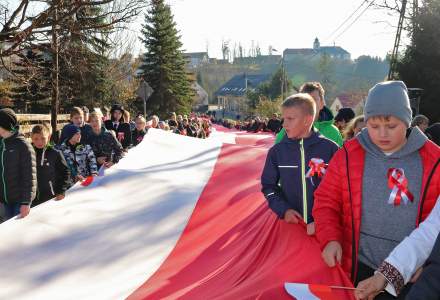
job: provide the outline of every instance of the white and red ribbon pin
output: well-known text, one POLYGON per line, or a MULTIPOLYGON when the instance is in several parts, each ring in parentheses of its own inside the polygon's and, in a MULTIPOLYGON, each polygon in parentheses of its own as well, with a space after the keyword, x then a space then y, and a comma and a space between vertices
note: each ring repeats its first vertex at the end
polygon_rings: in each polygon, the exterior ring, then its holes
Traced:
POLYGON ((327 165, 322 159, 318 158, 312 158, 309 163, 310 170, 306 173, 306 175, 307 178, 312 177, 316 175, 319 177, 321 177, 325 174, 327 165))
POLYGON ((390 195, 388 203, 390 204, 394 204, 394 206, 399 206, 403 200, 404 204, 407 205, 410 201, 412 202, 414 201, 414 197, 411 193, 408 188, 408 181, 404 174, 404 170, 400 168, 390 168, 388 171, 388 187, 393 190, 390 195))

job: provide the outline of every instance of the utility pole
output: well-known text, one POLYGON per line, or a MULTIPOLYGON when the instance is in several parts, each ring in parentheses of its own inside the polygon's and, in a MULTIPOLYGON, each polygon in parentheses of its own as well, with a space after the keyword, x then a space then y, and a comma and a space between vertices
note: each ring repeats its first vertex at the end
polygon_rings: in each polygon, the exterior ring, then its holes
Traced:
POLYGON ((58 31, 58 1, 56 0, 52 2, 54 6, 53 18, 52 33, 52 55, 53 59, 52 78, 52 88, 51 111, 51 122, 52 132, 55 134, 57 131, 57 117, 59 110, 59 55, 58 34, 57 29, 58 31))
POLYGON ((396 71, 398 56, 398 51, 400 43, 402 28, 403 30, 403 25, 405 17, 406 8, 407 2, 407 0, 402 0, 402 8, 401 6, 399 21, 393 49, 393 51, 390 58, 390 67, 388 75, 388 80, 392 80, 395 79, 396 71))
POLYGON ((284 100, 284 85, 285 83, 284 76, 285 78, 284 73, 284 58, 282 58, 281 73, 281 79, 280 77, 281 85, 281 99, 284 100))

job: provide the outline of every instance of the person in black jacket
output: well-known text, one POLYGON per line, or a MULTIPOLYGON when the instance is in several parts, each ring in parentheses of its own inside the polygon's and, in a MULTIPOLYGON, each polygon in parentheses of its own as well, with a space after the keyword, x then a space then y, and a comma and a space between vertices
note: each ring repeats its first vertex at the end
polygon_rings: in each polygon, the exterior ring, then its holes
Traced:
POLYGON ((45 124, 38 124, 33 127, 31 134, 32 143, 36 154, 37 172, 37 190, 36 197, 33 201, 31 206, 33 207, 54 198, 57 200, 61 200, 65 198, 65 193, 71 184, 70 177, 70 172, 63 154, 48 144, 49 139, 51 132, 50 127, 45 124))
POLYGON ((130 125, 125 122, 123 114, 124 114, 124 108, 120 104, 116 104, 112 106, 111 113, 111 120, 105 121, 104 125, 107 130, 113 130, 116 134, 117 139, 121 144, 125 151, 130 147, 131 143, 131 134, 130 125))
POLYGON ((271 131, 276 134, 280 131, 282 127, 281 120, 279 119, 277 114, 275 112, 272 117, 268 122, 267 128, 271 131))
POLYGON ((91 134, 88 142, 92 149, 95 155, 99 169, 103 165, 107 168, 111 167, 114 164, 118 163, 122 156, 123 150, 122 146, 116 138, 108 131, 102 127, 102 121, 100 116, 95 111, 89 115, 89 121, 92 128, 92 134, 91 134))
POLYGON ((136 125, 136 127, 132 132, 132 141, 133 147, 139 145, 137 144, 141 143, 144 137, 147 132, 146 127, 146 121, 144 117, 142 116, 138 116, 135 121, 136 125))
POLYGON ((0 183, 0 202, 4 204, 5 212, 5 218, 9 219, 19 214, 23 218, 29 214, 32 201, 35 197, 37 184, 35 153, 32 147, 18 131, 19 127, 17 118, 13 110, 6 108, 0 110, 0 174, 1 178, 0 183))

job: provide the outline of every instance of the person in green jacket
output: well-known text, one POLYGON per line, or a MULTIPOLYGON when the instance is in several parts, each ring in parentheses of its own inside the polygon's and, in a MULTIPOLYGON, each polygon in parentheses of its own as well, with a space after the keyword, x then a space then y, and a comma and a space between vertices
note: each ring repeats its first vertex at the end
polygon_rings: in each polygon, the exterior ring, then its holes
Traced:
MULTIPOLYGON (((334 118, 332 113, 330 109, 325 106, 324 98, 325 92, 322 86, 319 82, 307 82, 302 85, 300 89, 300 93, 306 93, 310 94, 315 101, 317 106, 317 114, 313 126, 325 137, 335 142, 341 147, 343 143, 343 139, 341 134, 338 129, 334 124, 334 118)), ((283 139, 286 134, 284 128, 277 134, 275 143, 279 143, 283 139)))

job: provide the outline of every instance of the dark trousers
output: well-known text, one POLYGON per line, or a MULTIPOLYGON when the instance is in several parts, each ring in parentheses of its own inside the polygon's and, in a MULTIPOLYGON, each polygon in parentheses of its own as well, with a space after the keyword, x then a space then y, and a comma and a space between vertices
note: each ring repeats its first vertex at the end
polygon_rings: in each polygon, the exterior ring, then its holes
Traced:
MULTIPOLYGON (((358 270, 356 279, 355 283, 355 287, 361 281, 362 281, 374 275, 375 270, 366 265, 359 261, 358 264, 358 270)), ((375 300, 386 300, 405 299, 405 298, 408 293, 410 289, 412 284, 408 283, 402 290, 398 297, 397 298, 386 292, 386 291, 376 296, 375 300)))
POLYGON ((20 208, 21 204, 19 203, 13 203, 11 204, 4 204, 5 214, 5 221, 16 216, 20 214, 20 208))

